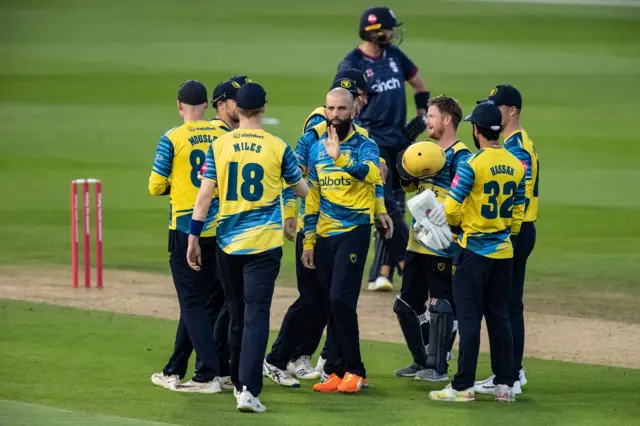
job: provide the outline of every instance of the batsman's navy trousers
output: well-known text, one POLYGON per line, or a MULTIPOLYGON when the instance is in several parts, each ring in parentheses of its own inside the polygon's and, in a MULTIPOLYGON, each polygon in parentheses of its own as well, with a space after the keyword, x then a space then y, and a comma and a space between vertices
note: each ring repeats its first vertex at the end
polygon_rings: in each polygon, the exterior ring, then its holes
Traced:
POLYGON ((269 336, 270 309, 276 280, 279 273, 282 256, 282 248, 278 247, 261 253, 242 255, 228 254, 218 247, 218 265, 222 284, 230 315, 229 343, 231 354, 231 378, 237 390, 242 390, 243 385, 256 397, 262 392, 263 364, 269 336))
POLYGON ((388 169, 388 175, 384 187, 384 200, 386 209, 394 224, 394 230, 392 238, 388 240, 383 238, 379 239, 381 243, 386 246, 386 250, 388 254, 388 265, 395 266, 404 259, 409 236, 409 229, 404 216, 404 191, 400 183, 399 174, 397 168, 397 156, 404 147, 397 147, 397 149, 380 147, 380 154, 386 162, 388 169))
POLYGON ((512 259, 493 259, 481 256, 463 247, 454 260, 453 289, 460 342, 458 364, 458 371, 453 380, 452 386, 456 391, 474 387, 480 342, 481 324, 483 313, 486 320, 490 344, 491 366, 495 375, 494 384, 506 384, 512 387, 516 378, 513 367, 513 350, 511 330, 508 311, 510 297, 512 270, 512 259))
POLYGON ((329 313, 329 290, 327 286, 319 284, 316 271, 306 268, 302 264, 301 259, 303 248, 304 232, 298 232, 296 242, 296 273, 299 296, 286 312, 278 335, 272 347, 271 351, 266 358, 267 362, 281 369, 286 369, 287 363, 298 358, 303 355, 312 355, 317 349, 321 339, 324 328, 327 324, 329 313))
POLYGON ((359 341, 359 328, 356 310, 361 288, 362 279, 371 237, 371 225, 361 225, 348 232, 328 237, 318 237, 315 249, 315 262, 320 285, 329 287, 330 314, 327 329, 328 358, 324 368, 325 373, 329 374, 334 373, 341 377, 347 372, 366 378, 366 371, 362 362, 359 341))
POLYGON ((518 373, 522 366, 522 362, 524 349, 525 331, 523 308, 523 295, 526 267, 527 260, 534 248, 536 239, 536 231, 534 222, 523 222, 517 241, 514 252, 513 265, 513 272, 509 313, 512 331, 513 345, 514 367, 518 373))
POLYGON ((180 231, 170 230, 169 238, 170 265, 174 283, 177 292, 180 308, 180 317, 175 340, 174 351, 163 371, 165 375, 178 374, 182 379, 186 374, 189 358, 194 347, 197 355, 196 372, 193 380, 200 382, 210 381, 220 375, 220 370, 217 345, 224 354, 225 342, 216 345, 214 341, 214 325, 216 320, 221 313, 224 302, 224 297, 217 279, 216 254, 217 246, 215 237, 201 238, 200 242, 202 253, 202 266, 201 271, 195 271, 189 267, 186 258, 188 242, 188 235, 180 231))

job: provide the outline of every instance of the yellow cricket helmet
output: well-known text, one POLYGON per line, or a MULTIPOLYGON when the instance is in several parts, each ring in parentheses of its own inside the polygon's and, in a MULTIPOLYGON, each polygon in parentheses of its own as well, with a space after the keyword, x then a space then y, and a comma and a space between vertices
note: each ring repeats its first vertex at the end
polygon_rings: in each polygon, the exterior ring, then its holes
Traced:
POLYGON ((398 169, 401 176, 406 179, 417 178, 427 178, 435 176, 444 166, 446 161, 446 155, 441 147, 435 143, 426 141, 413 143, 405 150, 399 154, 401 157, 398 162, 398 169))

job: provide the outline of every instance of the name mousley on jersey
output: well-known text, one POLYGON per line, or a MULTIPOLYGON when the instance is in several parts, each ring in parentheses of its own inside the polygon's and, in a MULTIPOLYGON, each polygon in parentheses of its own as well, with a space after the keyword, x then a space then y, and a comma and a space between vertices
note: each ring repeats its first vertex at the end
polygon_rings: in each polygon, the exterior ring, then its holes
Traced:
POLYGON ((378 80, 373 84, 371 86, 372 89, 379 93, 387 91, 402 89, 402 85, 401 81, 397 78, 393 77, 385 81, 378 80))

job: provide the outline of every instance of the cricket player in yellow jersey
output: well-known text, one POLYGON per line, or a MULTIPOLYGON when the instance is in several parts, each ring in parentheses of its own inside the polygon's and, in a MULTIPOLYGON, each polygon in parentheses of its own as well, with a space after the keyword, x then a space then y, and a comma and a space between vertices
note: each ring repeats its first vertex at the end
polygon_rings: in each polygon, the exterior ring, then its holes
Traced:
POLYGON ((231 315, 230 337, 231 355, 231 377, 234 384, 239 411, 260 412, 266 411, 258 397, 262 389, 262 369, 269 333, 270 307, 276 279, 279 273, 283 241, 282 180, 292 187, 297 197, 306 197, 308 188, 297 165, 293 152, 285 142, 262 129, 262 120, 267 95, 260 85, 248 82, 238 90, 236 98, 240 121, 239 128, 219 138, 211 147, 207 156, 207 166, 192 217, 187 255, 188 264, 197 271, 204 267, 199 241, 214 189, 218 187, 220 202, 217 236, 218 240, 218 265, 225 296, 231 315))
MULTIPOLYGON (((396 375, 430 381, 448 381, 448 360, 455 337, 454 324, 454 303, 452 291, 452 260, 459 250, 458 244, 453 243, 446 249, 440 250, 427 246, 416 237, 415 231, 411 231, 409 237, 400 293, 396 298, 393 309, 396 314, 408 348, 414 360, 410 366, 395 371, 396 375), (425 304, 429 299, 429 313, 425 304)), ((430 189, 440 203, 444 203, 459 166, 471 156, 471 152, 463 142, 458 139, 457 128, 462 119, 462 110, 456 100, 443 94, 430 99, 428 103, 427 126, 429 137, 437 143, 425 142, 415 143, 400 154, 397 162, 402 186, 408 192, 415 191, 419 194, 430 189), (442 161, 442 169, 433 166, 438 160, 442 161)), ((413 218, 412 229, 416 222, 413 218)))
POLYGON ((352 123, 355 116, 355 103, 352 95, 344 88, 334 88, 328 94, 326 100, 326 114, 329 125, 326 135, 314 145, 309 154, 308 176, 310 187, 310 194, 305 205, 305 238, 303 246, 302 262, 305 267, 317 270, 319 284, 329 289, 330 312, 327 335, 329 352, 324 371, 328 376, 326 382, 314 384, 313 391, 351 393, 358 392, 366 383, 366 372, 361 359, 358 323, 356 308, 360 292, 362 277, 371 237, 371 226, 378 211, 377 219, 389 239, 393 231, 391 220, 384 209, 379 164, 379 150, 375 143, 354 130, 352 123))
POLYGON ((180 318, 176 335, 174 351, 163 371, 152 376, 152 383, 173 390, 191 392, 212 393, 221 392, 219 359, 214 342, 214 324, 219 312, 208 312, 207 302, 213 299, 218 300, 216 310, 220 310, 225 301, 216 277, 216 251, 215 206, 205 212, 202 236, 202 257, 207 265, 199 272, 193 271, 186 262, 187 241, 193 209, 201 182, 198 178, 198 172, 203 164, 212 141, 222 133, 204 119, 204 112, 208 104, 207 91, 204 84, 190 79, 179 87, 177 102, 178 110, 185 123, 168 131, 159 140, 149 183, 149 192, 153 195, 170 195, 169 262, 180 305, 180 318), (192 348, 194 347, 198 358, 195 375, 191 381, 180 385, 180 380, 185 376, 192 348))
MULTIPOLYGON (((523 294, 527 259, 534 249, 536 238, 535 222, 538 214, 539 160, 537 151, 527 132, 520 126, 520 118, 522 107, 522 96, 516 88, 510 85, 498 85, 491 91, 487 101, 492 102, 501 110, 502 118, 504 147, 521 161, 525 168, 526 191, 525 210, 525 217, 518 238, 518 242, 514 250, 512 287, 509 311, 513 339, 514 359, 514 366, 517 371, 518 380, 514 384, 514 393, 519 394, 527 381, 522 362, 524 349, 525 331, 523 308, 523 294)), ((482 393, 494 393, 493 375, 487 379, 475 383, 476 391, 482 393)))
POLYGON ((490 340, 491 364, 496 376, 494 380, 496 401, 514 402, 513 385, 517 379, 513 365, 513 351, 508 309, 511 284, 513 246, 521 227, 524 216, 525 194, 524 166, 519 160, 500 145, 498 140, 502 121, 500 110, 494 104, 482 103, 465 120, 472 123, 474 141, 479 151, 459 167, 444 205, 445 221, 454 229, 459 228, 458 242, 461 250, 454 260, 453 289, 460 338, 458 370, 451 384, 441 391, 432 391, 429 396, 434 400, 459 401, 473 401, 475 397, 474 385, 480 341, 480 333, 483 314, 486 320, 490 340))
MULTIPOLYGON (((286 387, 300 387, 299 379, 317 379, 321 374, 328 352, 327 344, 323 349, 315 369, 311 364, 311 357, 317 349, 329 316, 329 289, 319 285, 316 271, 303 266, 301 260, 304 236, 303 221, 305 203, 302 199, 298 224, 299 230, 296 239, 296 273, 299 296, 286 312, 278 335, 265 359, 264 366, 264 374, 276 383, 286 387)), ((297 143, 295 153, 298 164, 306 178, 307 172, 309 151, 317 141, 326 135, 328 122, 325 117, 325 108, 321 107, 322 120, 309 127, 297 143)), ((346 78, 342 78, 333 82, 331 88, 345 87, 357 100, 361 93, 366 97, 366 93, 359 89, 356 81, 346 78)), ((354 124, 354 130, 368 138, 368 131, 354 124)), ((361 84, 364 84, 364 74, 358 73, 362 80, 361 84)), ((313 114, 310 119, 315 121, 313 114)))

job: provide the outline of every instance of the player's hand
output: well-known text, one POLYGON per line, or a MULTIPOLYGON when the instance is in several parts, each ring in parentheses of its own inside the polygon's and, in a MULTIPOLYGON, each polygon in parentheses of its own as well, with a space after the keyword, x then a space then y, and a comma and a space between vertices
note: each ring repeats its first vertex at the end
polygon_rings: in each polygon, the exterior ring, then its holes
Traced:
POLYGON ((189 265, 192 269, 196 271, 200 271, 200 265, 202 264, 201 253, 201 249, 199 243, 199 238, 189 234, 188 240, 187 257, 187 261, 189 265))
POLYGON ((404 129, 404 134, 412 143, 416 140, 418 136, 426 130, 426 116, 418 115, 409 122, 404 129))
POLYGON ((388 214, 378 214, 376 220, 376 227, 379 233, 386 239, 390 239, 393 234, 393 222, 388 214))
POLYGON ((316 269, 314 261, 314 250, 312 249, 306 249, 308 250, 304 250, 301 257, 301 261, 304 267, 310 269, 314 270, 316 269))
POLYGON ((284 222, 284 233, 286 237, 289 241, 294 241, 295 237, 296 219, 297 218, 289 217, 291 218, 286 218, 284 222))
POLYGON ((444 205, 438 203, 437 207, 430 211, 427 217, 434 225, 439 227, 444 225, 447 223, 445 214, 444 209, 444 205))
POLYGON ((382 180, 383 183, 386 183, 386 181, 388 174, 388 168, 385 162, 380 162, 380 167, 379 167, 382 180))
POLYGON ((339 138, 338 138, 336 129, 332 126, 328 126, 327 131, 327 138, 322 141, 329 156, 335 160, 339 159, 340 153, 339 138))

